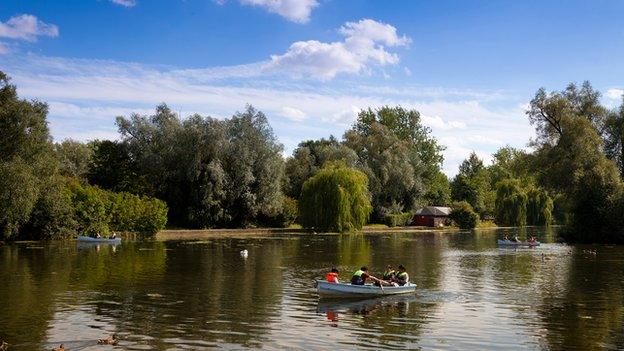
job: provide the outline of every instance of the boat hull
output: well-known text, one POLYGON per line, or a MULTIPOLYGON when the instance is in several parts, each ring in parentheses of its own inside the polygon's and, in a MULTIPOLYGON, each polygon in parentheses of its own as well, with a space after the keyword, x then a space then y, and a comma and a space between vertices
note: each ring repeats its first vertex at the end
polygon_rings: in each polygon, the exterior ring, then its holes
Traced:
POLYGON ((540 246, 540 242, 531 242, 533 243, 527 242, 516 242, 508 240, 500 240, 500 239, 497 241, 499 246, 504 246, 523 247, 531 247, 540 246))
POLYGON ((321 280, 316 280, 318 295, 326 297, 370 297, 392 295, 407 294, 414 293, 416 289, 416 284, 411 284, 404 286, 384 286, 383 288, 373 285, 355 285, 339 283, 331 283, 321 280))
POLYGON ((121 238, 110 239, 106 238, 96 238, 85 236, 78 236, 76 240, 80 242, 99 243, 121 243, 121 238))

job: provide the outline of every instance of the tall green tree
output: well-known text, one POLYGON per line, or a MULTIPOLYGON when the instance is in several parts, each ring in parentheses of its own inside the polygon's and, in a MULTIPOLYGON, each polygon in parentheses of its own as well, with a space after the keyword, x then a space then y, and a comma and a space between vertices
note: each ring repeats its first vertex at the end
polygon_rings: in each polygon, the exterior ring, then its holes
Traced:
POLYGON ((481 217, 492 214, 494 207, 494 192, 491 188, 490 180, 488 170, 476 153, 472 152, 469 157, 460 164, 459 168, 459 172, 453 180, 451 184, 451 196, 454 201, 467 201, 481 217))
POLYGON ((603 131, 605 142, 605 154, 616 163, 619 169, 621 178, 624 178, 624 100, 619 108, 610 112, 605 121, 603 131))
MULTIPOLYGON (((46 207, 45 203, 55 200, 59 203, 49 205, 53 207, 64 208, 67 203, 61 203, 66 198, 52 196, 57 184, 58 162, 55 156, 46 120, 48 110, 47 105, 41 102, 23 100, 18 97, 15 86, 10 84, 8 76, 0 71, 0 238, 14 238, 27 236, 23 230, 25 225, 32 224, 36 221, 38 227, 52 225, 53 218, 40 217, 41 211, 34 211, 46 207)), ((71 221, 53 221, 60 226, 58 230, 70 225, 71 221)))
POLYGON ((59 173, 64 176, 78 179, 84 182, 87 182, 87 175, 89 171, 89 167, 93 153, 92 148, 88 145, 71 139, 67 139, 60 143, 56 143, 54 147, 59 163, 59 173))
POLYGON ((538 136, 534 143, 537 168, 541 170, 539 182, 553 192, 564 194, 570 210, 568 238, 577 241, 624 242, 624 224, 620 225, 615 219, 622 217, 618 210, 622 198, 623 186, 616 165, 603 154, 603 141, 597 130, 604 110, 595 104, 595 97, 588 85, 584 93, 570 96, 564 92, 547 93, 541 88, 533 99, 527 114, 532 123, 536 125, 538 136))
POLYGON ((375 110, 362 110, 351 130, 347 131, 344 136, 345 144, 357 153, 359 161, 359 167, 368 177, 374 212, 373 218, 381 220, 392 204, 398 204, 408 211, 429 201, 444 200, 445 189, 435 187, 444 186, 443 180, 440 176, 440 169, 443 159, 442 154, 443 148, 431 134, 431 130, 423 125, 418 111, 397 107, 386 107, 375 110))
POLYGON ((201 228, 219 226, 247 226, 261 218, 279 216, 284 204, 284 199, 281 188, 284 169, 281 153, 282 147, 278 142, 264 114, 250 106, 242 113, 237 113, 231 119, 222 120, 194 115, 184 121, 164 104, 157 107, 155 114, 151 116, 132 115, 128 118, 119 117, 117 122, 132 163, 151 186, 156 196, 166 201, 170 209, 170 219, 178 225, 201 228))
POLYGON ((304 183, 299 204, 301 225, 307 228, 312 228, 319 231, 325 231, 346 232, 361 229, 366 222, 372 210, 369 198, 367 179, 365 174, 342 163, 329 163, 304 183))
POLYGON ((91 152, 90 159, 86 176, 89 183, 111 191, 124 192, 122 191, 138 194, 147 194, 152 195, 154 192, 148 184, 144 175, 139 174, 138 170, 130 155, 127 144, 121 142, 106 140, 95 140, 88 145, 91 152))
POLYGON ((316 173, 327 161, 340 161, 344 162, 348 165, 354 167, 358 164, 358 155, 351 149, 332 136, 328 139, 302 141, 294 151, 292 156, 287 159, 285 167, 286 178, 285 191, 288 196, 297 199, 300 195, 302 186, 305 181, 316 173))
POLYGON ((496 220, 497 224, 508 226, 522 226, 526 225, 527 217, 527 206, 528 198, 518 179, 506 179, 501 181, 497 184, 496 203, 495 207, 496 211, 496 220))
POLYGON ((550 225, 552 221, 552 215, 554 204, 552 199, 544 189, 535 187, 531 187, 526 191, 527 197, 527 201, 526 208, 527 218, 526 223, 529 225, 550 225))

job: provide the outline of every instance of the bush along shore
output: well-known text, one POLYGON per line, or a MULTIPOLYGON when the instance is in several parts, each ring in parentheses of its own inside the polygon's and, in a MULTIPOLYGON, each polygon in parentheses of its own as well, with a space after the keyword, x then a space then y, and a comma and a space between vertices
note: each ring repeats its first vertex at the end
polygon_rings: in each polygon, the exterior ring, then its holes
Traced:
POLYGON ((526 111, 528 122, 536 127, 537 137, 531 142, 532 152, 505 146, 492 155, 492 163, 487 165, 473 152, 462 162, 456 175, 450 180, 442 171, 444 148, 422 123, 419 112, 398 106, 362 110, 344 136, 302 141, 285 160, 282 147, 269 124, 267 116, 250 105, 226 120, 196 114, 182 118, 163 103, 150 115, 120 116, 115 120, 121 137, 117 141, 99 140, 80 142, 69 139, 54 144, 48 131, 46 103, 20 99, 8 76, 0 71, 0 240, 69 238, 77 234, 106 234, 111 231, 152 235, 166 227, 195 229, 216 228, 288 227, 297 222, 310 231, 355 231, 372 222, 394 227, 409 225, 415 211, 426 205, 452 207, 451 218, 458 227, 470 229, 494 221, 497 225, 512 226, 560 224, 567 241, 624 243, 624 143, 624 105, 611 110, 600 104, 600 94, 587 82, 549 93, 539 88, 526 111))

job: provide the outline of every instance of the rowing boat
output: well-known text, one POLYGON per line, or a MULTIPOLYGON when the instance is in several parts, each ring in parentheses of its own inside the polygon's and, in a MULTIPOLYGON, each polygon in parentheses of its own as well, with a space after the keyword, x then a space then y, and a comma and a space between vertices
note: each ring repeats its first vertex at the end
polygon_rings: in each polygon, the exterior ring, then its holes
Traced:
POLYGON ((97 238, 86 236, 78 236, 76 241, 82 242, 103 243, 121 243, 121 238, 112 238, 114 239, 106 238, 97 238))
POLYGON ((402 286, 384 286, 383 288, 371 284, 363 285, 356 285, 340 283, 332 283, 322 280, 317 280, 316 283, 318 293, 320 296, 343 297, 368 297, 414 293, 416 289, 416 284, 409 284, 402 286))
POLYGON ((499 246, 512 246, 517 247, 522 246, 531 247, 540 246, 540 242, 537 241, 533 242, 517 242, 509 240, 500 240, 500 239, 497 241, 499 246))

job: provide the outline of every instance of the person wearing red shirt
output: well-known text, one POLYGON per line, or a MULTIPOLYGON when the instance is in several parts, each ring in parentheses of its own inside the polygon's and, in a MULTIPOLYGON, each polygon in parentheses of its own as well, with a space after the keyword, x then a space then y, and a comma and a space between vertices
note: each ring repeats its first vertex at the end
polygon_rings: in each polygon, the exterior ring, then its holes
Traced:
POLYGON ((326 276, 326 280, 331 283, 339 283, 338 279, 339 273, 338 269, 332 267, 331 272, 329 272, 326 276))

